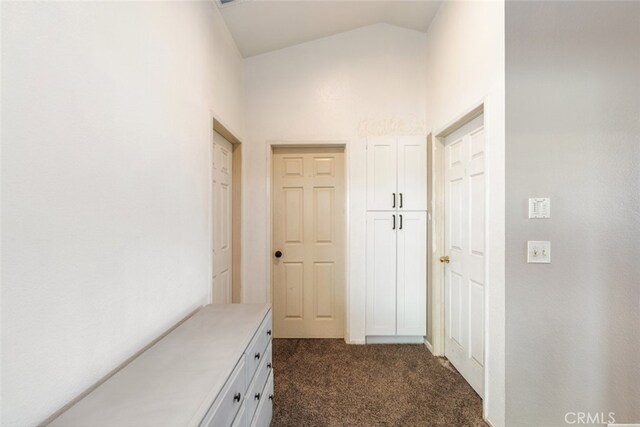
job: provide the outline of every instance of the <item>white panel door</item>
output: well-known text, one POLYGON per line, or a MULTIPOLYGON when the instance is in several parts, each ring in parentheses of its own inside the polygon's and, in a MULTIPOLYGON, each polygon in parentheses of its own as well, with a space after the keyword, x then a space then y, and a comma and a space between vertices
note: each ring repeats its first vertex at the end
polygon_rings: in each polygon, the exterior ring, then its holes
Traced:
POLYGON ((419 136, 409 136, 407 137, 399 137, 397 147, 397 158, 398 166, 397 170, 398 180, 398 208, 401 210, 416 211, 427 211, 427 151, 426 138, 419 136))
POLYGON ((212 190, 213 233, 213 255, 212 302, 220 304, 232 303, 232 176, 232 145, 218 133, 214 131, 213 158, 212 190))
POLYGON ((369 137, 367 143, 367 210, 371 211, 390 210, 396 209, 398 205, 397 182, 397 143, 395 137, 369 137))
POLYGON ((273 154, 273 295, 274 337, 279 338, 342 338, 344 334, 344 267, 345 202, 344 179, 344 152, 342 148, 276 148, 273 154))
POLYGON ((484 139, 483 116, 479 116, 446 138, 445 145, 445 252, 451 262, 445 264, 445 355, 481 397, 483 396, 484 360, 484 321, 485 212, 484 139))
POLYGON ((426 293, 427 275, 426 267, 427 253, 427 212, 399 212, 398 217, 397 242, 397 335, 426 336, 426 309, 427 297, 426 293))
POLYGON ((366 334, 371 336, 376 335, 396 335, 396 312, 397 280, 396 276, 397 246, 397 229, 399 225, 398 215, 393 211, 387 212, 367 212, 366 292, 366 334))

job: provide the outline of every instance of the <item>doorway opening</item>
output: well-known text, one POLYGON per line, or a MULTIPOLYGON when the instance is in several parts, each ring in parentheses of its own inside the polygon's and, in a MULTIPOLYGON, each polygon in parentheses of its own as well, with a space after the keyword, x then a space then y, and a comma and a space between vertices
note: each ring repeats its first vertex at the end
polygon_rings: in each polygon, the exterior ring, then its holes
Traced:
POLYGON ((214 117, 213 134, 211 152, 211 177, 212 181, 211 194, 212 229, 212 267, 211 302, 218 304, 241 303, 241 208, 242 145, 239 140, 218 121, 214 117))
POLYGON ((272 146, 271 155, 271 289, 273 309, 274 338, 345 338, 346 278, 346 186, 345 147, 333 145, 290 146, 272 146))
POLYGON ((480 396, 484 398, 486 348, 485 344, 486 328, 487 243, 487 196, 485 140, 484 106, 480 105, 428 140, 433 154, 433 181, 431 187, 433 194, 434 216, 430 228, 434 237, 429 281, 430 329, 434 354, 446 357, 480 396))

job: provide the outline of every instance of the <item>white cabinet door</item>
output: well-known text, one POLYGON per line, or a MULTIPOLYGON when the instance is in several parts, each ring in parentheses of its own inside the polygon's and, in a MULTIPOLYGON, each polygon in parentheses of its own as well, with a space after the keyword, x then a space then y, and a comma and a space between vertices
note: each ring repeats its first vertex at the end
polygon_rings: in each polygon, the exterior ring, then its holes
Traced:
POLYGON ((367 212, 367 248, 366 261, 367 265, 366 292, 367 305, 366 314, 366 335, 395 335, 396 331, 396 272, 397 238, 398 217, 395 212, 367 212))
POLYGON ((398 206, 397 181, 397 143, 395 137, 369 137, 367 143, 367 210, 372 211, 389 210, 393 210, 398 206))
POLYGON ((426 336, 426 286, 427 280, 426 273, 427 245, 427 223, 426 212, 398 212, 397 251, 397 335, 426 336))
POLYGON ((427 211, 427 148, 425 138, 420 136, 410 136, 408 137, 399 137, 397 145, 397 168, 398 184, 397 188, 398 194, 398 208, 401 210, 416 211, 427 211))

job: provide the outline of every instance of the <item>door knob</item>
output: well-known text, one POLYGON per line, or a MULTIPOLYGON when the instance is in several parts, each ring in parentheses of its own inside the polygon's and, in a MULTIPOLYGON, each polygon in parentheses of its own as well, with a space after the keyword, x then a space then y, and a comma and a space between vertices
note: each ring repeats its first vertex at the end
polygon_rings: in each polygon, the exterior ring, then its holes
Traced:
POLYGON ((282 257, 282 252, 278 250, 278 251, 275 252, 275 257, 278 258, 282 257))
POLYGON ((445 263, 450 263, 450 259, 449 256, 443 256, 441 257, 440 258, 440 262, 445 263))

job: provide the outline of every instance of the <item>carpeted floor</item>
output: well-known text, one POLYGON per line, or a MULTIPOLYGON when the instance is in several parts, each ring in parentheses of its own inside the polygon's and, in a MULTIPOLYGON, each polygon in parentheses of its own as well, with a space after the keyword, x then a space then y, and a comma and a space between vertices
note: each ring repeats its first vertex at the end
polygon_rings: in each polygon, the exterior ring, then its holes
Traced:
POLYGON ((436 358, 422 345, 346 345, 343 340, 318 339, 314 340, 273 339, 273 361, 275 378, 273 427, 357 426, 442 426, 452 427, 473 426, 486 426, 482 419, 482 403, 479 397, 457 372, 441 359, 436 358))

